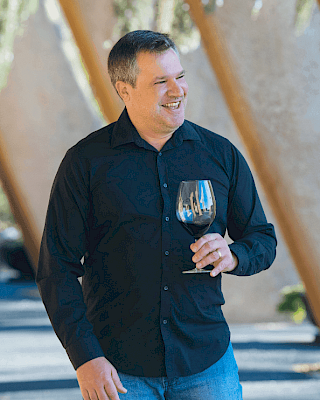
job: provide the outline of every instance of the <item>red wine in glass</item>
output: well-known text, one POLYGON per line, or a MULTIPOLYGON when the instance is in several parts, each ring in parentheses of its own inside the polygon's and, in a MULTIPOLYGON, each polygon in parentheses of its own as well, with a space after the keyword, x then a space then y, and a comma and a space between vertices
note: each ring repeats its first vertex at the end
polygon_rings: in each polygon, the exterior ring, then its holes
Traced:
MULTIPOLYGON (((176 215, 178 220, 182 225, 196 240, 203 236, 208 230, 216 215, 216 202, 212 186, 210 180, 197 180, 193 181, 182 181, 179 186, 176 205, 176 215)), ((195 268, 187 271, 183 271, 183 273, 201 273, 210 272, 210 270, 200 269, 195 268)))

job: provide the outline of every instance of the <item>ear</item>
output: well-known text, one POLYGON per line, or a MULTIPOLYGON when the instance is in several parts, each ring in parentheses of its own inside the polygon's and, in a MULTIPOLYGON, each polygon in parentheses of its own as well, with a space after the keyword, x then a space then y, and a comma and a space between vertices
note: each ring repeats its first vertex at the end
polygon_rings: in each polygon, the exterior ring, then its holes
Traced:
POLYGON ((116 87, 116 89, 119 95, 124 102, 125 104, 130 98, 130 89, 129 87, 130 85, 126 83, 121 81, 117 81, 115 85, 116 87))

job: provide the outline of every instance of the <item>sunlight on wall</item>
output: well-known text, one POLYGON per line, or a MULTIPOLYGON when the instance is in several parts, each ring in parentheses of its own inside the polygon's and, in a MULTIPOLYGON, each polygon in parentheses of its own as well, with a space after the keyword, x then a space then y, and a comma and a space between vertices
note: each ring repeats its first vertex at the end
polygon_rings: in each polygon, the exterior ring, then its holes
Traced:
POLYGON ((74 40, 71 30, 67 24, 59 4, 56 0, 45 0, 44 3, 46 13, 48 18, 57 28, 61 36, 61 41, 62 49, 73 73, 76 82, 93 114, 98 116, 104 125, 105 122, 99 106, 95 98, 90 85, 87 72, 81 58, 79 50, 74 40))
POLYGON ((13 49, 15 37, 23 34, 24 24, 31 14, 34 14, 38 8, 38 0, 0 0, 0 91, 7 85, 7 79, 14 57, 13 49))

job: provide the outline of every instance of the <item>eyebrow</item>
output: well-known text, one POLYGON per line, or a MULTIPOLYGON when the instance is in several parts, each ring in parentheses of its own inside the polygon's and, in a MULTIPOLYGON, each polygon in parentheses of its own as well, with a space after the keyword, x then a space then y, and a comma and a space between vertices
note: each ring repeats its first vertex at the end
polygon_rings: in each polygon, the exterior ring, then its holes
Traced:
MULTIPOLYGON (((168 76, 158 76, 154 78, 155 82, 157 80, 162 80, 168 78, 168 76)), ((186 72, 187 71, 183 70, 178 74, 176 75, 179 76, 180 76, 186 73, 186 72)))

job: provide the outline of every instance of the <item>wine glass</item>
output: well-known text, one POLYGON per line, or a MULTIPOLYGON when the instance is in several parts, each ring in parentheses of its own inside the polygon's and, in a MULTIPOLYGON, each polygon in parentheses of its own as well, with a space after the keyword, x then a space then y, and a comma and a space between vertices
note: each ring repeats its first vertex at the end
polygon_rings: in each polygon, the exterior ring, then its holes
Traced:
MULTIPOLYGON (((195 241, 204 235, 208 230, 216 215, 216 202, 212 186, 210 180, 195 180, 193 181, 182 181, 179 186, 176 205, 176 215, 178 220, 182 225, 195 239, 195 241)), ((183 273, 202 273, 211 272, 211 270, 207 270, 195 268, 191 270, 183 271, 183 273)))

